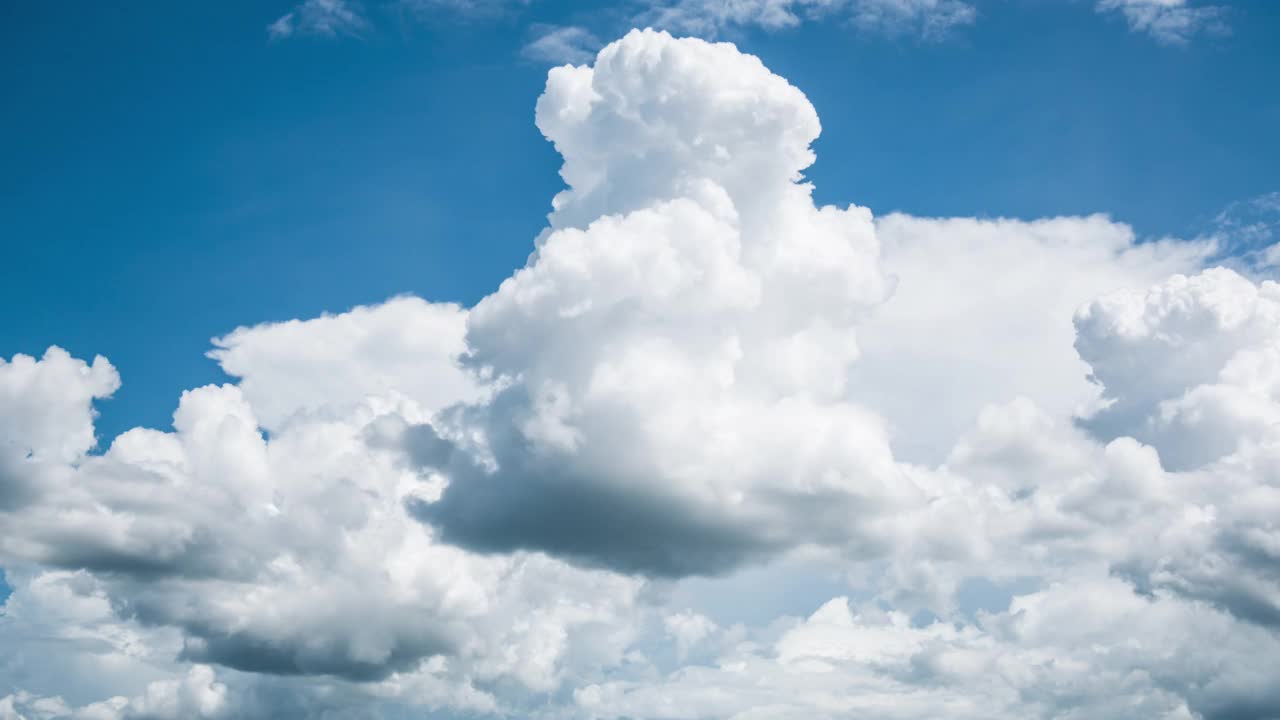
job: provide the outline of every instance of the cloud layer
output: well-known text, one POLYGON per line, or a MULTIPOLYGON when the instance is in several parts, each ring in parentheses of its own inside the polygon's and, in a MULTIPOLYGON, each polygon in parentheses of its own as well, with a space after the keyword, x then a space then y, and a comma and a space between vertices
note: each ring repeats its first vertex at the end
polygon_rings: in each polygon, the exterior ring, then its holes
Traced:
POLYGON ((210 354, 235 382, 183 392, 170 430, 136 428, 95 449, 93 406, 121 385, 108 359, 82 361, 59 349, 0 362, 0 560, 12 589, 1 622, 0 718, 365 717, 402 713, 549 718, 1274 718, 1280 702, 1269 670, 1280 658, 1280 285, 1212 264, 1222 245, 1215 240, 1139 242, 1130 228, 1101 215, 1032 220, 874 216, 867 208, 816 206, 804 177, 821 124, 803 93, 733 46, 635 30, 582 65, 551 70, 535 121, 563 158, 563 190, 527 263, 471 309, 409 297, 313 319, 244 327, 214 341, 210 354), (780 582, 802 608, 748 624, 726 616, 714 593, 728 587, 742 607, 758 604, 744 577, 780 582))

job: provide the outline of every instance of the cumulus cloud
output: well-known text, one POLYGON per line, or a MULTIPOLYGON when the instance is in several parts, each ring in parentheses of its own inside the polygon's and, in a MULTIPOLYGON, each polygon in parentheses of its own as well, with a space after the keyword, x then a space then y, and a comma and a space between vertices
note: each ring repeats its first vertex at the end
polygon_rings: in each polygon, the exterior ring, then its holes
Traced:
POLYGON ((1075 320, 1078 331, 1077 348, 1092 368, 1093 379, 1105 390, 1108 405, 1089 418, 1088 425, 1105 436, 1129 435, 1153 444, 1172 468, 1195 468, 1242 448, 1240 444, 1263 439, 1279 419, 1274 404, 1277 394, 1277 350, 1280 346, 1280 286, 1267 280, 1258 285, 1230 270, 1218 268, 1193 276, 1177 275, 1149 289, 1124 290, 1104 296, 1079 310, 1075 320))
POLYGON ((614 681, 586 686, 573 694, 578 707, 588 718, 845 718, 1000 718, 1057 717, 1266 718, 1280 697, 1252 660, 1253 652, 1276 653, 1277 637, 1258 628, 1237 628, 1228 617, 1183 601, 1139 596, 1118 580, 1095 577, 1016 598, 1006 611, 982 615, 976 623, 959 626, 941 622, 915 626, 903 614, 856 606, 847 598, 835 598, 773 639, 763 637, 734 643, 714 663, 687 667, 659 679, 614 681))
POLYGON ((108 360, 82 361, 59 349, 0 362, 0 561, 13 591, 0 614, 2 718, 363 717, 440 711, 475 716, 562 718, 1016 718, 1041 717, 1267 719, 1280 704, 1269 669, 1280 660, 1280 574, 1280 285, 1210 265, 1222 249, 1217 239, 1148 242, 1104 215, 1029 221, 874 216, 867 208, 817 206, 804 176, 821 123, 802 92, 735 47, 648 31, 632 32, 585 63, 551 70, 535 121, 562 156, 565 185, 527 263, 471 309, 406 297, 313 319, 243 327, 215 340, 210 354, 235 382, 184 391, 169 429, 136 428, 97 448, 93 406, 121 384, 108 360), (709 597, 717 587, 746 607, 759 599, 742 577, 796 585, 779 591, 824 596, 801 617, 727 618, 709 597))
POLYGON ((1280 508, 1280 483, 1276 472, 1280 439, 1280 286, 1271 281, 1256 283, 1220 267, 1190 277, 1177 275, 1149 289, 1112 293, 1081 309, 1076 318, 1081 354, 1093 364, 1095 380, 1104 388, 1110 404, 1086 421, 1086 427, 1106 437, 1121 435, 1143 439, 1157 451, 1164 466, 1177 472, 1162 480, 1180 492, 1164 501, 1179 509, 1168 526, 1160 529, 1156 546, 1136 544, 1125 569, 1146 585, 1156 585, 1220 604, 1243 618, 1280 626, 1280 576, 1275 569, 1280 558, 1280 540, 1272 519, 1280 508))
POLYGON ((1088 367, 1073 350, 1076 332, 1071 319, 1078 307, 1107 292, 1152 284, 1174 273, 1194 271, 1215 248, 1210 242, 1139 242, 1131 228, 1101 215, 1036 220, 955 218, 920 218, 895 213, 877 220, 885 271, 895 279, 894 296, 872 314, 858 332, 862 355, 850 374, 853 393, 888 419, 899 458, 935 463, 941 461, 988 403, 1004 404, 1020 397, 1033 398, 1040 409, 1061 420, 1086 411, 1099 401, 1099 389, 1087 381, 1088 367), (947 398, 924 413, 919 408, 920 397, 947 398))
POLYGON ((1122 14, 1131 30, 1148 34, 1157 41, 1166 44, 1184 44, 1196 35, 1203 32, 1222 33, 1228 31, 1225 23, 1226 9, 1221 5, 1194 5, 1186 0, 1099 0, 1097 7, 1098 12, 1109 12, 1122 14))
POLYGON ((119 386, 120 380, 115 368, 103 357, 97 356, 91 364, 72 358, 64 349, 52 347, 39 359, 20 354, 7 361, 0 357, 0 406, 6 410, 0 417, 0 492, 0 511, 17 509, 43 492, 40 472, 55 472, 79 460, 96 445, 91 404, 93 399, 109 397, 119 386))
POLYGON ((457 403, 479 399, 483 380, 469 375, 459 363, 465 351, 466 311, 455 305, 429 302, 406 295, 375 306, 361 306, 344 313, 306 320, 243 327, 212 341, 216 348, 208 353, 226 373, 239 379, 237 384, 264 429, 276 431, 295 416, 329 412, 345 413, 369 397, 402 397, 427 414, 457 403))
POLYGON ((119 696, 80 707, 72 707, 60 697, 42 697, 23 692, 0 698, 0 720, 51 720, 55 718, 71 718, 75 720, 213 720, 230 716, 227 697, 227 687, 216 680, 214 669, 204 665, 193 665, 185 676, 155 681, 149 684, 141 695, 131 698, 119 696))
POLYGON ((879 420, 841 397, 846 369, 857 353, 854 325, 889 290, 876 262, 878 248, 869 212, 860 208, 815 207, 799 172, 813 160, 808 145, 818 132, 817 114, 798 90, 734 48, 647 31, 634 33, 602 51, 594 67, 555 68, 538 107, 538 124, 565 158, 562 174, 570 188, 557 196, 551 226, 530 263, 472 309, 468 326, 469 363, 510 381, 488 407, 457 413, 441 422, 445 437, 484 428, 484 459, 460 447, 445 458, 421 457, 420 462, 452 478, 438 502, 416 502, 415 512, 455 542, 483 550, 539 549, 619 569, 665 575, 719 572, 759 555, 805 543, 876 544, 874 523, 851 522, 859 505, 870 514, 908 500, 917 490, 896 472, 879 420))
MULTIPOLYGON (((436 542, 401 510, 406 496, 431 491, 431 483, 370 447, 365 438, 377 416, 407 399, 365 402, 340 419, 325 417, 291 423, 267 439, 262 436, 250 405, 239 388, 210 386, 185 393, 174 417, 174 433, 137 429, 119 436, 107 451, 43 476, 43 500, 3 516, 3 553, 16 561, 89 572, 80 581, 83 592, 107 598, 115 612, 148 627, 174 628, 181 632, 180 657, 253 672, 285 675, 321 674, 369 681, 414 668, 428 656, 470 652, 499 638, 476 635, 477 617, 536 591, 527 583, 554 582, 564 589, 585 582, 593 595, 616 591, 624 608, 635 583, 567 570, 558 577, 552 568, 524 575, 523 564, 556 565, 540 558, 476 558, 436 542)), ((542 676, 513 659, 511 668, 540 683, 542 676)), ((529 632, 554 632, 556 618, 529 632)), ((511 648, 519 642, 506 631, 495 628, 511 648)), ((277 407, 281 398, 266 397, 266 407, 277 407)), ((299 344, 300 358, 310 350, 299 344)))

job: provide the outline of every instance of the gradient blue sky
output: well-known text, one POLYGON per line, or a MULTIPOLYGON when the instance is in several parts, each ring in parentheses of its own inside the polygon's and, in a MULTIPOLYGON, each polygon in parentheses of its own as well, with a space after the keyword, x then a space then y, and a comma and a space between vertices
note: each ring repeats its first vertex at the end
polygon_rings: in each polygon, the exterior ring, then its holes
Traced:
MULTIPOLYGON (((539 0, 506 13, 467 17, 441 10, 424 17, 382 11, 356 34, 270 40, 266 26, 293 6, 289 2, 130 3, 123 9, 99 3, 13 2, 3 7, 0 208, 0 352, 37 354, 57 343, 81 358, 103 353, 120 369, 125 385, 100 407, 103 441, 135 424, 166 428, 179 391, 222 378, 214 363, 202 357, 212 338, 243 324, 310 316, 409 292, 435 300, 476 301, 524 261, 557 189, 558 157, 532 124, 547 65, 521 54, 540 24, 585 24, 605 42, 625 28, 625 15, 580 3, 539 0)), ((1280 3, 1261 0, 1229 4, 1228 34, 1199 34, 1186 44, 1159 43, 1087 1, 1000 1, 980 2, 977 21, 937 40, 862 31, 845 22, 814 22, 778 31, 741 27, 725 35, 806 92, 824 121, 812 177, 820 201, 925 215, 1040 216, 1104 212, 1132 224, 1141 237, 1197 235, 1229 204, 1278 189, 1280 119, 1280 3)))

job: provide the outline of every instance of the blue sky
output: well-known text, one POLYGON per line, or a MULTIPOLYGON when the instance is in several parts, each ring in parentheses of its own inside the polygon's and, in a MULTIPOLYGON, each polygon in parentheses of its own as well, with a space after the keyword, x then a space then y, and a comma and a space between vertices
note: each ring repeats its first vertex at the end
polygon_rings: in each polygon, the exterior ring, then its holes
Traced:
MULTIPOLYGON (((269 39, 266 25, 292 8, 289 3, 133 3, 124 9, 89 2, 72 11, 53 3, 11 3, 3 10, 5 107, 0 120, 5 166, 0 223, 8 258, 0 275, 0 345, 8 355, 61 344, 79 356, 108 355, 121 371, 125 386, 101 409, 100 433, 108 438, 134 424, 165 426, 179 390, 221 378, 214 363, 201 358, 210 338, 244 324, 318 314, 409 292, 433 299, 473 303, 524 261, 559 183, 556 155, 531 122, 547 65, 520 52, 544 24, 586 24, 603 40, 624 29, 623 10, 541 0, 498 14, 464 14, 435 8, 425 18, 372 6, 359 34, 269 39)), ((1201 34, 1182 44, 1161 43, 1083 1, 980 2, 976 21, 935 39, 867 31, 835 18, 779 30, 735 26, 722 33, 806 92, 825 123, 810 176, 820 201, 923 215, 1036 216, 1108 212, 1146 237, 1200 234, 1228 204, 1275 190, 1280 159, 1280 95, 1272 89, 1280 67, 1280 5, 1262 0, 1229 5, 1229 34, 1201 34)))

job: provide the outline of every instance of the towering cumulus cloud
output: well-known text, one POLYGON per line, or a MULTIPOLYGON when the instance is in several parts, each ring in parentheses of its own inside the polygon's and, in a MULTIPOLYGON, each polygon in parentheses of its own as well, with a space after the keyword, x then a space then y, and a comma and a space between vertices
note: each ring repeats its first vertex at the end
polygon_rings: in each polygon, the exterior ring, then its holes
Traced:
POLYGON ((802 92, 735 47, 638 30, 601 50, 591 65, 551 70, 536 123, 563 157, 563 190, 527 264, 471 309, 406 297, 311 320, 243 327, 215 340, 210 356, 236 381, 183 392, 170 430, 132 429, 96 451, 93 406, 121 384, 108 360, 78 361, 59 349, 0 362, 0 565, 11 589, 0 620, 0 719, 33 718, 520 717, 557 719, 1134 718, 1264 720, 1280 714, 1280 354, 1280 286, 1206 264, 1218 251, 1211 241, 1138 242, 1131 229, 1102 215, 1025 221, 874 216, 864 207, 817 207, 804 177, 820 121, 802 92))
POLYGON ((472 310, 468 325, 469 363, 509 382, 489 406, 459 413, 439 424, 443 438, 464 438, 478 427, 487 441, 482 451, 450 440, 419 459, 452 479, 439 502, 417 504, 416 512, 457 543, 482 550, 536 549, 627 572, 663 575, 722 572, 750 559, 802 544, 872 545, 882 541, 878 519, 918 494, 895 469, 879 419, 844 398, 847 373, 858 351, 854 326, 888 292, 870 213, 862 208, 816 208, 799 172, 814 159, 808 145, 819 132, 817 114, 799 91, 732 47, 637 32, 601 52, 595 66, 554 69, 538 106, 538 124, 563 155, 567 190, 557 196, 551 225, 528 264, 472 310))

